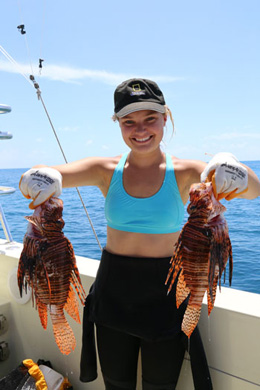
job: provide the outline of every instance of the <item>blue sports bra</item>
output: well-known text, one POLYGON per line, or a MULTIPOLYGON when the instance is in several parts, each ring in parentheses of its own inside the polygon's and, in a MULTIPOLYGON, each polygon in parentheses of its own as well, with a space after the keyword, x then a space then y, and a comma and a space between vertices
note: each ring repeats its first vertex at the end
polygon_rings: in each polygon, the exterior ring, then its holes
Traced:
POLYGON ((163 184, 157 193, 150 197, 144 198, 137 198, 129 195, 125 190, 123 184, 123 172, 128 153, 122 156, 114 171, 105 202, 105 216, 109 227, 119 230, 139 233, 156 234, 160 234, 171 233, 179 231, 184 217, 184 206, 180 195, 175 176, 172 160, 170 155, 166 154, 166 170, 163 184))

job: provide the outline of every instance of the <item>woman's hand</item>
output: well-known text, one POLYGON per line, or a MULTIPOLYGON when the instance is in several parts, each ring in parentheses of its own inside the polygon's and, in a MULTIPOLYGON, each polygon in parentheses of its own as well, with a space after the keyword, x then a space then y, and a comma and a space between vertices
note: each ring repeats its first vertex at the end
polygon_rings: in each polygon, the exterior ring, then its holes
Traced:
POLYGON ((218 153, 212 158, 205 168, 201 175, 201 181, 203 182, 207 180, 212 181, 213 188, 215 196, 218 200, 224 198, 230 200, 246 192, 248 188, 248 172, 245 166, 242 165, 235 156, 230 153, 218 153))
POLYGON ((22 175, 20 180, 19 187, 23 195, 28 199, 34 199, 29 205, 30 208, 33 209, 42 204, 52 196, 60 197, 62 190, 62 176, 58 170, 48 167, 44 167, 40 168, 33 168, 29 170, 22 175))

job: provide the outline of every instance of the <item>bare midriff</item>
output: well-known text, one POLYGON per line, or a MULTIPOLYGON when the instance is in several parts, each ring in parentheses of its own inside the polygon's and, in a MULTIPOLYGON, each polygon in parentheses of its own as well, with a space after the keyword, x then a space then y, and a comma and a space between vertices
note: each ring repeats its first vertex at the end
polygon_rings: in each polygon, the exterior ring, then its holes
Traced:
POLYGON ((156 258, 167 257, 172 256, 174 250, 174 246, 179 236, 180 232, 171 233, 167 234, 148 234, 128 232, 118 230, 108 227, 107 230, 107 239, 106 250, 111 253, 125 256, 144 257, 151 257, 156 258))

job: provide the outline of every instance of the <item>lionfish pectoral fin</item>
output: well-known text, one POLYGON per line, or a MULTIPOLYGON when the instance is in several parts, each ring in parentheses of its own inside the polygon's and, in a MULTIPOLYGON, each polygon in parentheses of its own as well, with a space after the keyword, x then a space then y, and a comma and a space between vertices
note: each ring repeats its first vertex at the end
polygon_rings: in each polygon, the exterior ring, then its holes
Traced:
POLYGON ((169 271, 165 284, 167 284, 170 278, 170 277, 172 273, 172 278, 168 288, 167 295, 169 294, 172 289, 174 283, 177 277, 180 270, 180 268, 178 267, 173 266, 169 271))
POLYGON ((75 288, 76 291, 81 302, 83 306, 85 305, 86 293, 82 285, 80 277, 78 270, 77 269, 75 273, 75 268, 72 273, 72 283, 75 288))
POLYGON ((79 306, 76 295, 71 285, 70 287, 66 304, 65 303, 64 310, 78 323, 80 323, 79 308, 79 306))
POLYGON ((195 307, 188 305, 185 312, 182 323, 182 327, 181 328, 184 333, 190 338, 190 337, 192 333, 196 327, 198 323, 200 316, 201 311, 201 307, 195 307))
POLYGON ((71 262, 72 266, 72 277, 71 281, 74 287, 83 306, 84 306, 86 297, 86 293, 82 285, 82 284, 79 271, 77 267, 75 254, 74 253, 73 247, 70 241, 66 238, 67 248, 67 252, 68 260, 71 262))
POLYGON ((47 307, 46 305, 38 301, 37 303, 38 311, 40 319, 42 325, 45 330, 47 329, 48 316, 47 307))
MULTIPOLYGON (((172 264, 171 265, 169 269, 165 283, 165 285, 167 285, 171 275, 174 271, 175 266, 172 264)), ((172 261, 170 262, 172 263, 172 261)))
POLYGON ((170 277, 172 277, 170 284, 168 288, 167 294, 169 294, 176 279, 181 268, 182 264, 182 256, 181 245, 178 245, 176 248, 175 252, 172 257, 170 263, 171 265, 169 269, 167 277, 165 283, 165 285, 167 285, 169 281, 170 277))
POLYGON ((32 215, 30 216, 25 216, 25 219, 32 224, 33 224, 38 227, 39 225, 39 223, 38 218, 32 215))
POLYGON ((53 327, 53 331, 56 343, 62 354, 67 355, 71 353, 75 349, 76 345, 76 340, 73 332, 68 322, 65 317, 62 307, 55 306, 51 306, 50 310, 50 314, 52 322, 53 327))
POLYGON ((41 222, 38 217, 37 217, 33 215, 29 216, 25 216, 25 219, 30 223, 34 225, 38 228, 43 235, 44 233, 42 227, 41 222))

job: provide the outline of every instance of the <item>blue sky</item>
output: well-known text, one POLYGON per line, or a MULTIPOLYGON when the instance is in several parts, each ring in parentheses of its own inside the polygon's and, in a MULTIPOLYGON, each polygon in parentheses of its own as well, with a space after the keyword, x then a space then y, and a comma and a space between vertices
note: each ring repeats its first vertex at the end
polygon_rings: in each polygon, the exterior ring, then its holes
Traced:
POLYGON ((127 150, 121 138, 119 127, 111 119, 113 112, 113 93, 116 86, 125 79, 133 77, 151 78, 158 82, 172 111, 175 122, 175 134, 172 138, 170 121, 163 149, 181 158, 208 160, 209 156, 221 151, 230 151, 242 160, 260 160, 260 115, 259 108, 260 82, 259 78, 260 60, 260 2, 256 0, 183 1, 167 0, 161 3, 154 0, 111 1, 65 0, 7 0, 1 8, 0 23, 0 45, 19 66, 12 65, 0 51, 0 103, 12 106, 12 113, 0 116, 0 131, 9 131, 14 135, 12 140, 0 142, 0 168, 28 167, 41 163, 50 165, 63 163, 63 158, 41 103, 37 98, 35 90, 20 72, 27 76, 32 73, 40 86, 42 97, 55 128, 68 161, 94 155, 103 156, 117 155, 127 150), (25 25, 26 34, 22 36, 16 27, 21 24, 25 25), (42 71, 39 75, 38 58, 44 58, 42 71))

